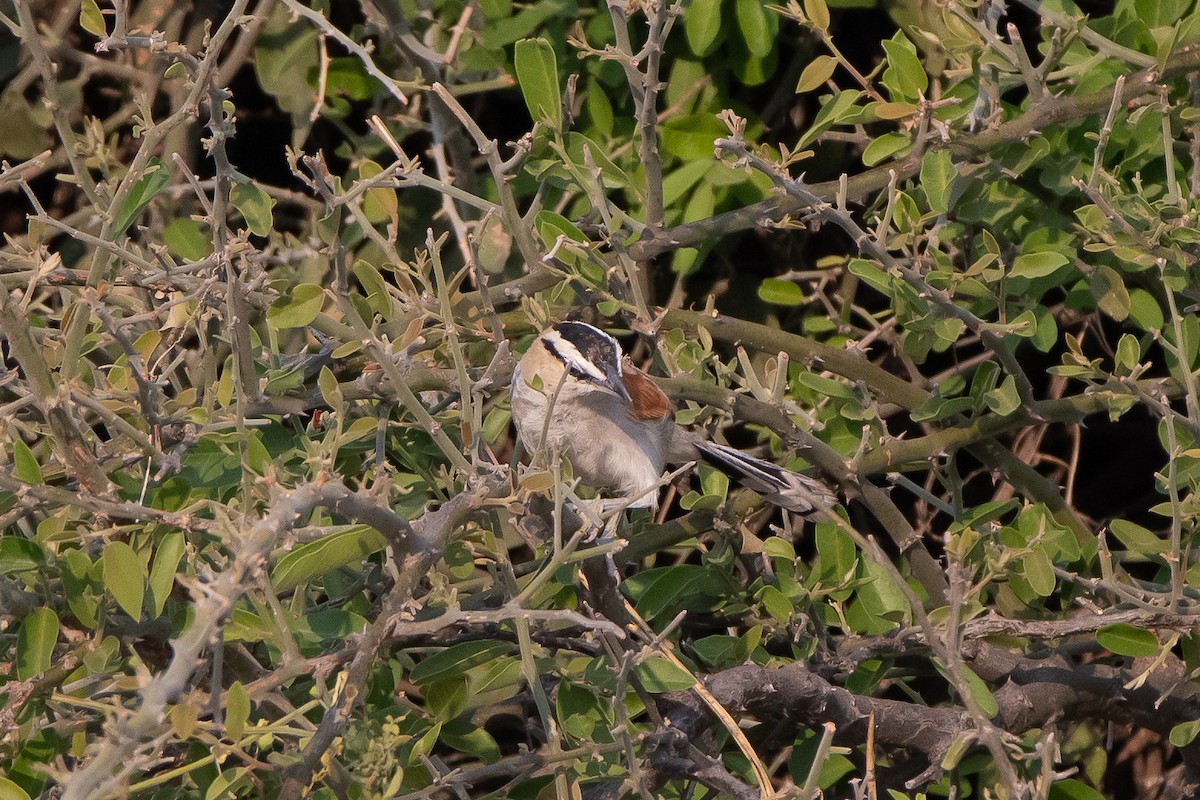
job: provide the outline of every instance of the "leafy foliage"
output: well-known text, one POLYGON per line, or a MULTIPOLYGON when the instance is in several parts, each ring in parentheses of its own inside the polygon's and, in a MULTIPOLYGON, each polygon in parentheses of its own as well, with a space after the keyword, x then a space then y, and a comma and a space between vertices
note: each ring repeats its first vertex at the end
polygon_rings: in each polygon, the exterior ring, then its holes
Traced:
POLYGON ((4 365, 0 388, 0 797, 390 797, 619 794, 844 797, 867 785, 881 796, 1130 797, 1134 790, 1104 742, 1113 732, 1160 769, 1139 797, 1199 796, 1196 493, 1200 472, 1200 322, 1196 321, 1200 15, 1189 2, 1119 2, 1086 18, 1068 3, 1027 4, 1040 18, 993 4, 811 0, 606 4, 570 0, 333 4, 234 0, 226 16, 178 24, 155 4, 97 3, 47 10, 16 1, 7 38, 0 190, 28 219, 10 226, 0 265, 4 365), (783 514, 704 466, 667 493, 662 515, 598 509, 554 454, 515 454, 506 389, 514 358, 542 326, 573 314, 612 329, 679 403, 678 419, 836 484, 844 506, 806 521, 783 514))

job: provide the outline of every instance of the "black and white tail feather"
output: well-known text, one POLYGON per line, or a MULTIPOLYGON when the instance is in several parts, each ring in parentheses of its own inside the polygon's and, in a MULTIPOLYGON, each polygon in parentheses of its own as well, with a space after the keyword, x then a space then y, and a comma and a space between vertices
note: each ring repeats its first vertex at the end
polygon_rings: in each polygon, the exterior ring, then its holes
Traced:
POLYGON ((810 514, 823 509, 828 510, 837 503, 837 498, 832 492, 818 481, 770 462, 753 457, 733 448, 709 441, 697 441, 696 446, 707 460, 722 471, 729 473, 747 487, 762 495, 779 507, 801 514, 810 514))

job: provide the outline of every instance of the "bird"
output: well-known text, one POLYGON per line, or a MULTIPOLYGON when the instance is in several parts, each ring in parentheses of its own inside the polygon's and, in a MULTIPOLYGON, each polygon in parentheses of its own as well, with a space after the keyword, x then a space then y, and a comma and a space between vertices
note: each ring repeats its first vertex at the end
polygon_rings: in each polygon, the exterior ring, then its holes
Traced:
POLYGON ((656 508, 665 465, 690 463, 703 458, 781 508, 809 516, 832 507, 838 498, 817 480, 713 441, 674 422, 674 406, 664 392, 625 356, 617 339, 596 327, 580 321, 563 321, 549 327, 539 335, 517 364, 511 382, 511 410, 519 439, 528 452, 565 452, 577 477, 588 486, 627 498, 629 508, 656 508))

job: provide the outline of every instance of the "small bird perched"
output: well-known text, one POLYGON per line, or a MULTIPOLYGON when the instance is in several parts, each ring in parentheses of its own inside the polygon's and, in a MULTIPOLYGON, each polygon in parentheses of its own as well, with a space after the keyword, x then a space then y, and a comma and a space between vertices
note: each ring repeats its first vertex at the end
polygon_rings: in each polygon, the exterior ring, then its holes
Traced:
POLYGON ((703 457, 782 508, 804 514, 834 505, 836 496, 815 480, 711 441, 674 423, 672 403, 659 387, 625 358, 619 343, 607 333, 583 322, 561 322, 544 331, 527 351, 514 371, 511 392, 512 415, 522 444, 532 453, 544 448, 568 454, 575 473, 587 485, 635 498, 630 507, 656 507, 657 491, 666 464, 686 463, 703 457))

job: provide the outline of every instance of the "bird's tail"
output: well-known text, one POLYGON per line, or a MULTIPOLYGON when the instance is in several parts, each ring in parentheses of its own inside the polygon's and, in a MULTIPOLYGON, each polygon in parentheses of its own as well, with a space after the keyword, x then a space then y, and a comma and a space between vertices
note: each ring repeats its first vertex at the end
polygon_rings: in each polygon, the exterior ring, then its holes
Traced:
POLYGON ((832 507, 837 501, 836 495, 818 481, 770 462, 750 456, 736 449, 708 441, 699 441, 694 444, 711 464, 740 480, 742 484, 759 493, 779 507, 801 514, 809 514, 815 511, 832 507))

